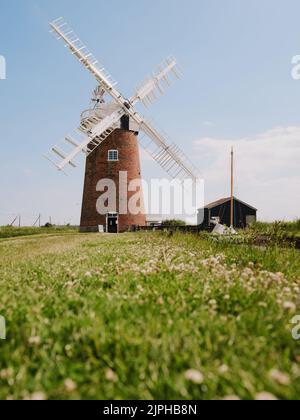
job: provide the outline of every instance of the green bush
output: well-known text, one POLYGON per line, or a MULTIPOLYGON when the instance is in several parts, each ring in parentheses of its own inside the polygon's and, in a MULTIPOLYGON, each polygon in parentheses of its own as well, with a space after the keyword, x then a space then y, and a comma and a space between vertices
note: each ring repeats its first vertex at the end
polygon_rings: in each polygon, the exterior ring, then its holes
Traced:
POLYGON ((171 220, 167 220, 163 222, 163 226, 166 227, 179 227, 186 226, 186 222, 182 220, 178 220, 175 219, 171 220))

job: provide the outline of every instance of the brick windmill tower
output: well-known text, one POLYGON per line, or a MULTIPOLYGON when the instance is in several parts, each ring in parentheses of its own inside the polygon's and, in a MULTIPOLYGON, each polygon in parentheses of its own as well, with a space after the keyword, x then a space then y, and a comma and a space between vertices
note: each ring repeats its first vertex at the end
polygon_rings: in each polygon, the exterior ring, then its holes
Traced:
MULTIPOLYGON (((146 224, 141 178, 141 169, 138 142, 138 134, 139 128, 137 124, 124 115, 114 129, 107 131, 108 136, 86 159, 86 165, 81 220, 81 231, 91 231, 96 230, 98 226, 104 226, 106 231, 112 233, 123 232, 134 226, 142 226, 146 224), (113 182, 112 191, 108 194, 104 194, 104 198, 99 202, 99 193, 103 192, 110 187, 105 184, 105 179, 113 182), (137 211, 133 214, 128 208, 130 201, 136 196, 137 211), (136 191, 128 191, 128 185, 135 182, 136 191), (103 211, 98 207, 104 205, 103 211), (102 179, 102 185, 98 184, 102 179)), ((92 102, 95 107, 81 114, 81 128, 83 132, 88 132, 93 126, 95 119, 103 120, 115 110, 112 103, 106 104, 104 99, 105 91, 99 86, 94 92, 92 102)))
POLYGON ((126 99, 116 88, 116 83, 104 69, 93 55, 64 20, 60 18, 50 24, 51 30, 56 35, 57 39, 62 39, 71 52, 95 78, 98 84, 93 97, 94 107, 82 113, 80 126, 72 134, 65 137, 64 144, 69 146, 70 150, 66 151, 58 146, 53 147, 47 157, 62 172, 67 166, 76 167, 74 159, 81 153, 86 154, 86 166, 81 221, 81 231, 97 231, 101 225, 106 232, 116 233, 125 231, 135 225, 143 226, 146 222, 141 181, 141 170, 138 144, 140 144, 167 173, 171 178, 183 180, 189 178, 196 182, 198 178, 198 172, 175 144, 171 143, 137 112, 135 105, 139 102, 146 106, 152 103, 159 93, 163 93, 163 88, 170 84, 170 74, 178 76, 175 58, 170 58, 138 88, 130 99, 126 99), (110 103, 104 100, 105 95, 110 96, 110 103), (144 134, 143 138, 138 137, 140 131, 144 134))

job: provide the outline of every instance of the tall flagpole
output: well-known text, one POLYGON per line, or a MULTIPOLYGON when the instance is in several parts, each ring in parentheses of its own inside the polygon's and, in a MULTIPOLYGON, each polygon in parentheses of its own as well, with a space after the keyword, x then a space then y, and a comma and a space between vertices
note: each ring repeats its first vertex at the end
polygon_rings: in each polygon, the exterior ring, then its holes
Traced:
POLYGON ((230 221, 231 227, 234 227, 234 150, 232 146, 231 155, 231 206, 230 217, 230 221))

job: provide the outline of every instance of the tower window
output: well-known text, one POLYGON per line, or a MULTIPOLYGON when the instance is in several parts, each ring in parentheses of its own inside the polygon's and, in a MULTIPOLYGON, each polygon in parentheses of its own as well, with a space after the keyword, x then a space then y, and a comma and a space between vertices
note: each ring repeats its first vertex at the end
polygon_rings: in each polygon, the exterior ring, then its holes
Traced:
POLYGON ((119 155, 118 150, 109 150, 108 155, 108 161, 113 162, 115 162, 119 160, 119 155))

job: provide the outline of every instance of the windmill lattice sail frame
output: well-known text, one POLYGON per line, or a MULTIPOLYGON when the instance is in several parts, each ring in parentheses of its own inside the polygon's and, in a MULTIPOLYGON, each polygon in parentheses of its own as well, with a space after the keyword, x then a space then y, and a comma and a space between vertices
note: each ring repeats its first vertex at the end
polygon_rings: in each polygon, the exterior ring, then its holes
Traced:
POLYGON ((144 134, 140 142, 142 146, 150 155, 168 174, 171 178, 183 180, 189 178, 197 181, 201 175, 182 151, 164 135, 162 134, 136 110, 135 105, 140 101, 144 106, 148 106, 156 100, 158 96, 164 93, 165 88, 171 84, 171 74, 177 79, 180 75, 175 58, 169 57, 164 64, 138 87, 130 100, 126 99, 116 88, 117 83, 99 62, 64 19, 60 18, 50 23, 51 30, 58 40, 62 40, 70 51, 79 61, 95 78, 101 87, 111 98, 115 105, 115 110, 109 115, 102 119, 93 113, 71 134, 65 137, 64 143, 73 148, 70 152, 65 152, 59 145, 51 148, 50 155, 45 156, 62 172, 66 166, 76 167, 75 158, 82 153, 89 156, 117 127, 122 117, 126 115, 135 123, 144 134))

